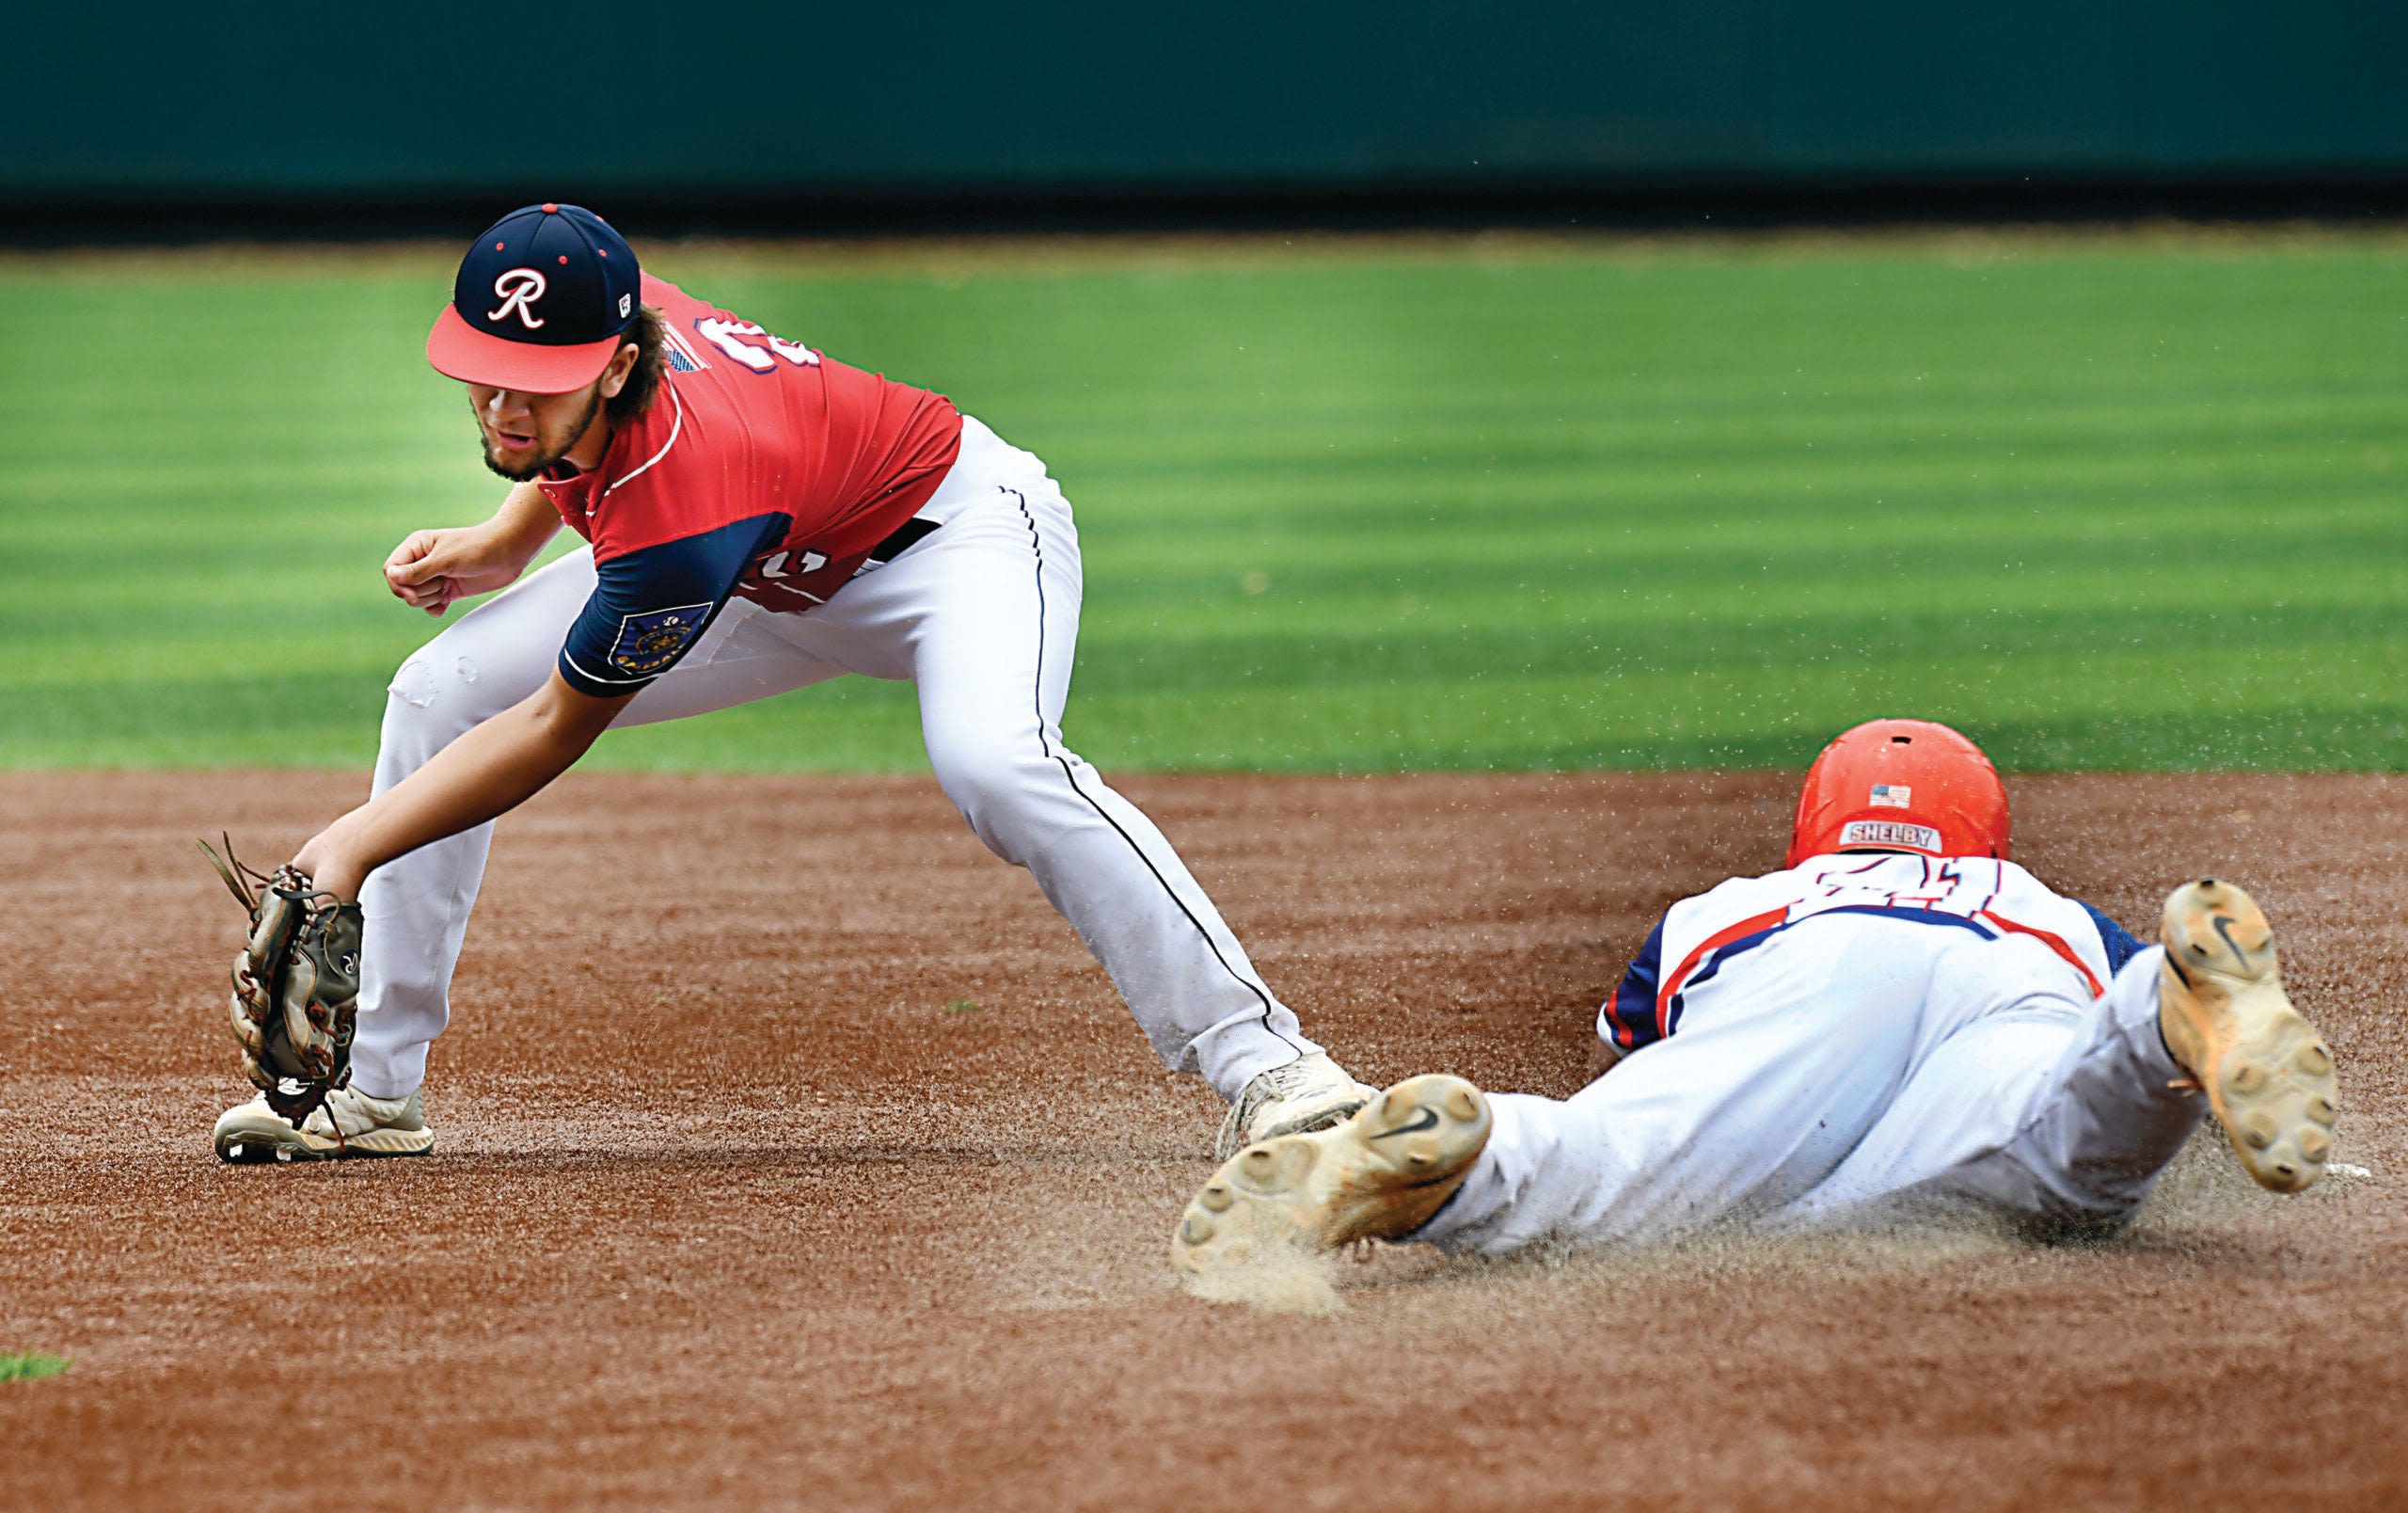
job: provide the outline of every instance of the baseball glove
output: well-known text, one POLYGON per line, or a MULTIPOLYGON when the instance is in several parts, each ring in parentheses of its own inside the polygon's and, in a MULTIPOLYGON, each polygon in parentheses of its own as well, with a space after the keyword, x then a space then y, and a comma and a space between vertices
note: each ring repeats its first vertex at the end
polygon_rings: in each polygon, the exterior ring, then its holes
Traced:
POLYGON ((363 917, 357 903, 342 903, 289 864, 264 875, 238 862, 227 838, 225 857, 198 843, 230 889, 249 913, 250 932, 232 967, 231 1028, 242 1048, 245 1073, 276 1112, 298 1128, 333 1090, 348 1085, 356 1021, 363 917))

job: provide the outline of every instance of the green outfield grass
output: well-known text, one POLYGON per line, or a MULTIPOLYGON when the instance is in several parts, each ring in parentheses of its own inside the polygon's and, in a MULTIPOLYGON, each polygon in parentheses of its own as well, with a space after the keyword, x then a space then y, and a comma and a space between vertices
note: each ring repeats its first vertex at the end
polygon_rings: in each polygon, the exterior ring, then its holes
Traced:
MULTIPOLYGON (((1791 765, 1857 718, 1911 711, 1960 724, 2013 768, 2404 768, 2408 749, 2408 239, 2273 235, 1874 239, 1712 244, 1465 242, 797 252, 644 247, 655 270, 837 357, 939 389, 1053 464, 1082 518, 1088 597, 1069 736, 1103 768, 1364 770, 1791 765)), ((386 677, 433 626, 386 597, 375 565, 407 528, 480 518, 499 488, 478 466, 460 390, 422 366, 423 328, 449 289, 449 249, 369 256, 30 259, 0 264, 1 765, 360 764, 372 757, 386 677)), ((921 769, 910 690, 854 679, 719 717, 611 735, 591 761, 638 768, 921 769)))

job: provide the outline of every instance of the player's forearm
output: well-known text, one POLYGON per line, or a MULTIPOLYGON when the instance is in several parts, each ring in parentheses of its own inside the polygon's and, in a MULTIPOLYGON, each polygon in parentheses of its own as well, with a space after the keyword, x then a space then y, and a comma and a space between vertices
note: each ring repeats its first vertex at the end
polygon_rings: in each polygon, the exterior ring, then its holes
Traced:
POLYGON ((408 778, 338 820, 308 844, 294 861, 322 886, 345 900, 356 899, 365 878, 378 867, 419 848, 495 819, 538 792, 583 756, 625 700, 600 701, 564 693, 556 683, 463 735, 408 778))
POLYGON ((533 483, 519 483, 510 490, 485 527, 512 556, 516 557, 521 566, 532 559, 562 526, 560 513, 533 483))

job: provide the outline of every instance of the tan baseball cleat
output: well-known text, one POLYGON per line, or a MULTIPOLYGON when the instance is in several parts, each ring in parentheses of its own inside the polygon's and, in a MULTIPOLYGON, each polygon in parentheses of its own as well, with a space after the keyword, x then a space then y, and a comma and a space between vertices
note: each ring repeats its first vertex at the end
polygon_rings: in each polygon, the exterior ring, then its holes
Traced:
POLYGON ((1377 1090, 1358 1082, 1325 1053, 1316 1051, 1254 1077, 1231 1105, 1216 1141, 1213 1159, 1226 1161, 1252 1144, 1282 1136, 1323 1129, 1345 1121, 1377 1095, 1377 1090))
POLYGON ((1333 1128, 1259 1142, 1225 1163, 1184 1211, 1172 1242, 1173 1265, 1191 1277, 1242 1267, 1275 1250, 1326 1250, 1358 1239, 1400 1236, 1426 1222, 1466 1178, 1491 1133, 1491 1111, 1479 1089, 1460 1077, 1431 1074, 1408 1079, 1377 1095, 1350 1119, 1333 1128))
POLYGON ((2312 1026, 2294 1009, 2282 988, 2270 924, 2248 895, 2230 884, 2208 878, 2178 888, 2166 901, 2162 929, 2164 954, 2159 983, 2160 1026, 2167 1046, 2203 1090, 2242 1165, 2261 1187, 2280 1193, 2299 1192, 2317 1181, 2325 1169, 2337 1111, 2334 1058, 2312 1026))
POLYGON ((269 1107, 263 1094, 226 1111, 213 1131, 213 1146, 222 1160, 241 1164, 420 1155, 431 1153, 436 1136, 425 1121, 421 1094, 416 1091, 402 1099, 377 1099, 348 1088, 334 1090, 298 1129, 269 1107))

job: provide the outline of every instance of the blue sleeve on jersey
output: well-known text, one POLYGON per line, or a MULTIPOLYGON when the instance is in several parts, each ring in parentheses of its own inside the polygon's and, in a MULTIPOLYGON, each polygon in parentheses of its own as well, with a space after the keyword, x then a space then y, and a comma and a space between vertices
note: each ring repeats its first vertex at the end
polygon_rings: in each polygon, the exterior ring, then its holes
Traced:
POLYGON ((2119 972, 2128 962, 2144 948, 2143 944, 2105 913, 2083 901, 2081 905, 2090 916, 2098 930, 2111 972, 2119 972))
POLYGON ((559 674, 574 689, 594 697, 617 697, 636 693, 665 672, 688 651, 718 613, 756 551, 789 526, 786 516, 772 513, 634 551, 597 565, 597 584, 568 633, 558 661, 559 674))
POLYGON ((1656 1023, 1656 999, 1660 985, 1663 922, 1660 918, 1651 931, 1605 1008, 1605 1019, 1616 1028, 1608 1039, 1625 1049, 1634 1049, 1659 1038, 1656 1023))

